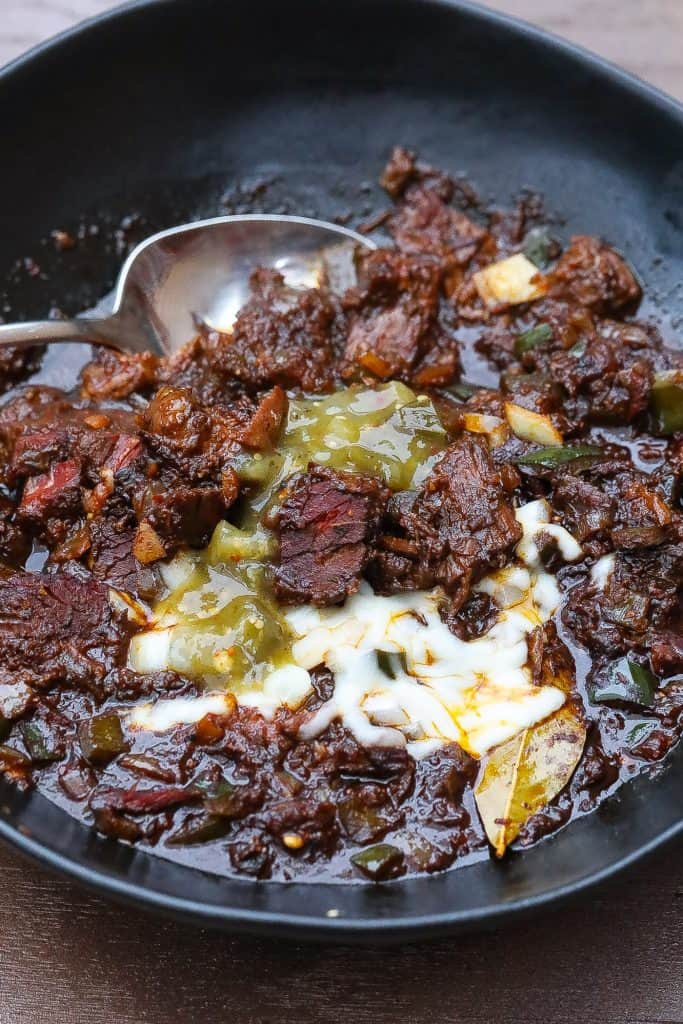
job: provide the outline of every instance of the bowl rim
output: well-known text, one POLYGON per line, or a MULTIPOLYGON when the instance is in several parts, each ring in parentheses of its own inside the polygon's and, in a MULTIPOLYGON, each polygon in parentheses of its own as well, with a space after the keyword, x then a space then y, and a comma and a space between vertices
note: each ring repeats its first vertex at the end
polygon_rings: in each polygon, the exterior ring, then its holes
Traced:
MULTIPOLYGON (((121 902, 205 926, 227 927, 236 932, 276 936, 294 934, 302 940, 401 942, 416 938, 433 938, 468 927, 474 930, 522 916, 552 903, 558 904, 607 881, 683 835, 683 817, 633 851, 598 870, 535 895, 475 909, 449 910, 436 914, 394 917, 334 918, 312 918, 301 914, 215 905, 158 891, 79 863, 36 840, 0 816, 0 837, 22 854, 97 893, 121 902)), ((404 0, 409 3, 442 8, 465 14, 481 24, 501 29, 518 39, 526 40, 566 58, 583 69, 599 72, 602 78, 645 101, 683 127, 683 103, 589 49, 504 12, 495 11, 472 0, 404 0)), ((104 27, 112 27, 143 10, 156 7, 171 7, 189 0, 132 0, 87 18, 41 42, 0 67, 0 85, 18 77, 41 59, 58 55, 62 49, 104 27)), ((279 883, 244 881, 244 885, 275 885, 279 883)))

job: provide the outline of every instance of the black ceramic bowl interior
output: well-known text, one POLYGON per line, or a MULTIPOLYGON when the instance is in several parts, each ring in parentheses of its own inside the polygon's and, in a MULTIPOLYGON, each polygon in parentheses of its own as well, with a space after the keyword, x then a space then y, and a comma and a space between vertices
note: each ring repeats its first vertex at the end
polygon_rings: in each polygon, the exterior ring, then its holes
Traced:
MULTIPOLYGON (((527 27, 466 3, 413 0, 258 0, 153 0, 114 11, 39 49, 0 73, 0 116, 4 138, 0 180, 0 281, 6 281, 9 316, 43 315, 53 302, 74 313, 109 288, 122 257, 118 225, 125 215, 141 213, 128 232, 145 233, 189 219, 242 208, 323 216, 350 213, 358 220, 381 201, 374 182, 391 147, 398 142, 417 149, 435 165, 466 173, 483 194, 505 204, 526 185, 544 192, 548 207, 567 218, 560 232, 584 231, 606 237, 636 266, 670 336, 683 318, 683 111, 674 102, 607 65, 527 27), (45 240, 51 229, 81 225, 98 224, 74 253, 59 257, 45 240), (15 261, 31 256, 44 273, 34 277, 15 261)), ((682 831, 683 749, 678 749, 657 779, 640 778, 592 814, 527 853, 434 876, 371 887, 261 883, 213 877, 119 845, 78 824, 39 795, 24 796, 0 783, 0 835, 28 853, 108 894, 207 923, 271 933, 380 939, 424 936, 505 918, 583 889, 682 831)))

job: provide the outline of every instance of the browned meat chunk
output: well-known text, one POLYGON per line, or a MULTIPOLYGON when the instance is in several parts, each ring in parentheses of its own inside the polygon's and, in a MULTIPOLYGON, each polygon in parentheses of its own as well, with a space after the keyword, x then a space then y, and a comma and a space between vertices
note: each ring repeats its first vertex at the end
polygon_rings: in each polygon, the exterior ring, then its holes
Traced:
POLYGON ((464 604, 474 583, 488 571, 505 565, 522 533, 509 499, 510 475, 500 473, 493 464, 485 441, 476 436, 467 435, 454 443, 435 467, 416 496, 405 493, 396 496, 389 505, 387 520, 368 570, 368 575, 375 588, 383 593, 443 586, 451 596, 451 611, 455 612, 464 604))
POLYGON ((624 458, 622 465, 617 461, 587 471, 594 481, 574 476, 560 475, 553 487, 552 504, 560 514, 563 523, 585 547, 586 552, 596 556, 612 549, 635 549, 656 546, 672 539, 674 532, 674 512, 658 491, 653 480, 644 474, 633 469, 631 463, 624 458))
POLYGON ((454 337, 449 337, 439 320, 439 288, 441 272, 438 264, 430 257, 410 256, 388 248, 361 255, 358 264, 359 287, 347 293, 344 301, 349 317, 350 326, 344 356, 348 365, 344 372, 344 376, 352 376, 359 367, 383 379, 398 377, 420 384, 442 385, 451 382, 459 367, 458 347, 454 337))
POLYGON ((73 459, 55 463, 47 472, 29 478, 26 482, 18 512, 19 516, 25 521, 33 521, 39 524, 45 517, 78 515, 81 505, 80 483, 81 479, 81 462, 73 459))
POLYGON ((632 272, 620 255, 600 240, 590 236, 576 236, 571 239, 571 244, 560 259, 550 278, 551 282, 550 295, 587 308, 601 315, 609 315, 635 305, 641 297, 641 289, 632 272))
POLYGON ((153 600, 157 595, 160 588, 160 581, 154 569, 135 558, 133 550, 136 533, 135 528, 125 521, 120 522, 113 518, 103 518, 90 522, 89 528, 90 546, 88 557, 88 566, 96 579, 144 600, 153 600))
POLYGON ((95 357, 82 371, 82 387, 84 396, 97 401, 125 399, 134 393, 146 393, 155 385, 159 359, 153 353, 131 354, 118 353, 110 349, 100 348, 95 357))
POLYGON ((149 445, 155 453, 174 466, 193 481, 214 477, 238 454, 242 445, 252 448, 262 448, 270 446, 280 429, 287 410, 287 400, 283 391, 277 386, 256 404, 245 398, 229 406, 220 404, 204 407, 189 389, 166 386, 160 389, 149 404, 142 418, 149 445))
POLYGON ((683 588, 683 545, 679 543, 638 552, 619 552, 612 571, 603 590, 590 580, 572 588, 562 614, 563 621, 579 643, 596 655, 603 654, 613 657, 634 650, 647 652, 651 635, 658 634, 676 622, 680 613, 680 595, 683 588))
POLYGON ((418 158, 417 154, 398 145, 393 150, 389 160, 380 178, 380 184, 395 201, 399 200, 409 186, 421 185, 432 190, 446 203, 452 200, 457 190, 463 203, 467 205, 476 205, 478 198, 472 188, 462 180, 456 181, 445 172, 432 166, 418 158))
POLYGON ((388 498, 388 491, 375 479, 361 475, 341 473, 311 464, 308 471, 293 478, 288 485, 286 495, 273 520, 279 534, 279 552, 274 571, 275 590, 279 599, 288 602, 306 601, 318 605, 331 605, 339 602, 357 590, 381 514, 388 498))
POLYGON ((656 350, 647 334, 637 326, 606 321, 602 324, 599 332, 573 348, 550 353, 547 357, 539 352, 537 365, 562 385, 569 397, 567 407, 577 420, 592 422, 606 421, 624 423, 629 422, 647 409, 654 373, 654 354, 656 350))
MULTIPOLYGON (((615 512, 615 501, 610 495, 606 494, 596 485, 578 476, 567 475, 560 478, 553 492, 552 501, 554 509, 560 513, 561 522, 583 546, 587 541, 593 544, 602 542, 605 551, 609 550, 610 544, 609 538, 615 512)), ((597 549, 596 553, 603 554, 603 549, 597 549)))
POLYGON ((438 191, 420 186, 415 186, 407 191, 401 204, 389 219, 389 228, 400 249, 411 254, 424 254, 437 257, 448 270, 466 266, 489 237, 485 229, 473 221, 465 214, 444 202, 438 191))
POLYGON ((0 679, 46 688, 60 681, 68 681, 70 685, 83 688, 101 696, 107 672, 123 662, 131 628, 124 615, 114 611, 110 603, 108 587, 93 580, 64 574, 49 576, 17 572, 0 578, 0 679))
POLYGON ((285 286, 283 275, 271 270, 259 269, 251 276, 252 298, 240 311, 231 334, 212 333, 210 340, 212 347, 212 361, 226 373, 239 380, 250 390, 277 385, 284 387, 300 387, 308 391, 330 389, 335 378, 333 362, 343 345, 344 323, 338 302, 331 294, 321 289, 300 290, 285 286))
MULTIPOLYGON (((218 486, 208 483, 190 487, 180 479, 170 476, 161 482, 154 482, 147 487, 142 495, 138 510, 140 524, 149 526, 158 537, 163 549, 157 550, 157 559, 170 554, 184 544, 194 547, 200 547, 208 541, 214 528, 224 515, 237 496, 237 489, 232 486, 232 476, 229 487, 218 486)), ((146 556, 145 561, 155 560, 146 556)))

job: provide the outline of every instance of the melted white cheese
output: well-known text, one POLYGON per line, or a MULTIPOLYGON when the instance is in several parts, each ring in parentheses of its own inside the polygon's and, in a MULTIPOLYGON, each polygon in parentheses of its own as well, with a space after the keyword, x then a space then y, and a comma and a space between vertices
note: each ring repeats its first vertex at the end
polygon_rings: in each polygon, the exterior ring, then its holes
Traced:
MULTIPOLYGON (((239 702, 271 715, 278 706, 299 707, 311 691, 310 670, 325 664, 335 676, 333 696, 302 723, 301 738, 317 737, 335 718, 341 720, 362 745, 404 745, 415 758, 427 755, 447 741, 456 741, 476 757, 545 718, 565 703, 565 694, 554 686, 534 686, 528 664, 527 634, 550 618, 561 601, 555 579, 543 569, 535 538, 540 531, 553 537, 567 562, 580 557, 581 548, 566 530, 550 522, 549 504, 541 499, 520 508, 516 514, 524 533, 516 552, 519 561, 483 579, 475 589, 490 595, 499 609, 498 619, 487 633, 471 642, 458 639, 441 620, 438 608, 443 595, 439 590, 386 597, 375 595, 367 583, 340 607, 320 609, 305 605, 291 610, 286 616, 294 638, 291 654, 293 664, 270 672, 259 686, 236 695, 239 702), (378 651, 389 657, 390 675, 379 666, 378 651)), ((230 703, 224 693, 212 691, 199 698, 169 699, 138 707, 130 718, 132 726, 161 731, 183 722, 196 722, 206 713, 226 711, 230 703)), ((140 672, 167 668, 173 626, 139 633, 131 665, 140 672)))
POLYGON ((616 557, 615 553, 610 553, 598 559, 591 569, 591 578, 594 584, 601 590, 605 590, 612 574, 614 570, 616 557))

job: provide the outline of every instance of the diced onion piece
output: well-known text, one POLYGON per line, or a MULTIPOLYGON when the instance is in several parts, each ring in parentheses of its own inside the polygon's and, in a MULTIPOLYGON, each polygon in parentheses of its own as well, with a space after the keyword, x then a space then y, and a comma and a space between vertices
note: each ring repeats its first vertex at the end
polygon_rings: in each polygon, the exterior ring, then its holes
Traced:
POLYGON ((487 435, 488 441, 491 448, 495 448, 505 443, 509 435, 509 429, 505 421, 495 416, 476 413, 466 413, 464 417, 464 425, 466 430, 475 433, 481 433, 487 435))
POLYGON ((533 301, 546 294, 547 284, 535 265, 524 254, 519 253, 508 258, 490 265, 475 274, 473 280, 481 299, 487 306, 492 307, 502 304, 514 305, 533 301))
POLYGON ((513 403, 506 403, 505 408, 506 416, 512 432, 520 439, 540 445, 561 445, 563 441, 562 434, 557 430, 548 416, 534 412, 513 403))

